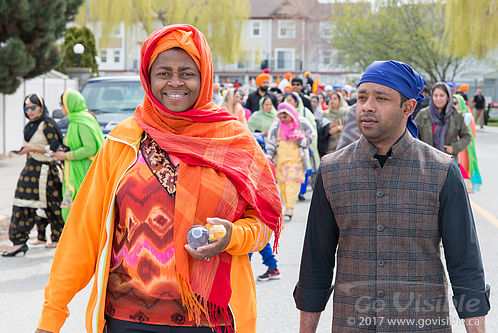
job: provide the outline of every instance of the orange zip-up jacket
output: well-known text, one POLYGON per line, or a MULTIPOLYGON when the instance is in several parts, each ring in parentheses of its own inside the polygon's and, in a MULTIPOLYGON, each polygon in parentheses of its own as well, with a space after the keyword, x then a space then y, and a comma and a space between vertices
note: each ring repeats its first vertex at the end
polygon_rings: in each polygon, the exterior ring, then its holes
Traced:
MULTIPOLYGON (((45 297, 41 318, 38 324, 39 329, 51 332, 59 332, 69 314, 67 306, 77 292, 84 288, 95 274, 94 282, 86 312, 86 332, 101 333, 105 325, 104 313, 106 289, 109 272, 114 226, 115 194, 122 177, 137 159, 139 144, 143 131, 132 117, 116 126, 110 133, 91 166, 74 202, 54 257, 48 282, 45 291, 45 297)), ((225 251, 233 256, 230 276, 232 293, 229 305, 234 317, 236 333, 256 333, 256 318, 257 314, 255 285, 248 253, 261 250, 268 242, 273 233, 259 218, 255 210, 249 207, 241 218, 233 223, 231 239, 225 251)))

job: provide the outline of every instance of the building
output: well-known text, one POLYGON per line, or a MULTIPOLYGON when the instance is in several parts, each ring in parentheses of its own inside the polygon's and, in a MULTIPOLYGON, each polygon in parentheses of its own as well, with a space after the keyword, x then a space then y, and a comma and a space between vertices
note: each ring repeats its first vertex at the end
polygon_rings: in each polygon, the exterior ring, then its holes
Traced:
MULTIPOLYGON (((238 61, 230 64, 222 63, 213 54, 215 81, 225 80, 246 82, 260 73, 265 68, 269 68, 271 75, 275 78, 291 71, 294 75, 301 76, 304 71, 310 71, 314 76, 319 72, 321 82, 335 83, 344 82, 350 74, 332 61, 330 12, 330 4, 321 3, 316 0, 251 0, 251 11, 249 19, 243 26, 241 33, 241 49, 238 61)), ((106 43, 107 47, 98 47, 98 61, 100 75, 114 75, 123 73, 138 72, 141 42, 145 39, 146 35, 139 25, 127 28, 122 24, 113 31, 106 43)), ((101 34, 99 24, 91 25, 88 27, 93 31, 98 41, 101 34)))
POLYGON ((265 68, 270 68, 270 75, 281 77, 286 71, 301 77, 304 71, 308 71, 315 75, 319 73, 321 82, 336 83, 348 81, 357 74, 346 71, 332 60, 333 52, 331 45, 331 34, 332 26, 330 22, 331 11, 330 4, 321 3, 316 0, 251 0, 251 15, 241 31, 242 36, 241 51, 238 63, 226 64, 215 62, 215 81, 230 79, 232 82, 237 79, 242 82, 246 82, 252 77, 256 76, 265 68))

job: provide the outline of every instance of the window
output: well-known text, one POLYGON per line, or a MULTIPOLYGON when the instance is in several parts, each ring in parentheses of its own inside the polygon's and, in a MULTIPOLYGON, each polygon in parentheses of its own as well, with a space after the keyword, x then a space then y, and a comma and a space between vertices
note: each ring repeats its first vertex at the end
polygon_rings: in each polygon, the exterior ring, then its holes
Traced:
POLYGON ((278 37, 281 38, 295 38, 296 36, 296 26, 294 21, 290 20, 280 20, 282 21, 278 21, 278 37))
POLYGON ((116 50, 114 50, 114 61, 115 63, 119 63, 120 61, 120 50, 118 49, 116 50))
POLYGON ((107 50, 101 50, 100 53, 100 60, 102 63, 106 63, 107 61, 107 50))
POLYGON ((320 36, 324 39, 329 40, 333 39, 332 38, 333 27, 329 21, 322 21, 324 22, 320 22, 320 36))
POLYGON ((252 37, 260 37, 261 35, 261 22, 257 21, 253 21, 252 24, 252 37))
POLYGON ((332 57, 332 55, 331 51, 326 49, 327 50, 322 50, 322 63, 325 65, 329 65, 332 57))
POLYGON ((277 49, 275 50, 276 56, 275 55, 276 60, 276 69, 279 70, 294 70, 294 49, 277 49))

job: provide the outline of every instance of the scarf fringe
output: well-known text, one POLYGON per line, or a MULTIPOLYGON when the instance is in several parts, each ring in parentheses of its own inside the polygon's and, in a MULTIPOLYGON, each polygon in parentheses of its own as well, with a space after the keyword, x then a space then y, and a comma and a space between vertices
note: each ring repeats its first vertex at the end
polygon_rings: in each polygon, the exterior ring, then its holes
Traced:
POLYGON ((279 221, 276 231, 275 229, 274 240, 273 249, 273 253, 278 254, 279 239, 282 231, 285 229, 285 224, 282 216, 279 217, 279 221))
POLYGON ((187 309, 188 316, 189 320, 195 320, 197 326, 201 325, 200 324, 201 314, 204 314, 209 319, 207 309, 201 303, 198 299, 194 292, 193 292, 189 282, 184 279, 178 272, 177 274, 177 278, 179 285, 179 289, 182 301, 182 303, 187 309))
POLYGON ((221 329, 221 325, 225 324, 225 333, 235 333, 234 326, 233 328, 230 312, 228 308, 223 308, 206 301, 205 302, 208 309, 208 321, 210 324, 212 329, 217 333, 222 333, 221 329))
POLYGON ((200 326, 201 315, 204 315, 207 320, 210 327, 215 333, 222 333, 221 328, 224 324, 226 333, 235 333, 231 318, 230 312, 228 307, 222 307, 207 301, 207 299, 199 297, 193 292, 189 282, 184 279, 180 274, 176 274, 178 280, 180 293, 182 300, 182 304, 186 307, 189 320, 195 320, 196 325, 200 326))

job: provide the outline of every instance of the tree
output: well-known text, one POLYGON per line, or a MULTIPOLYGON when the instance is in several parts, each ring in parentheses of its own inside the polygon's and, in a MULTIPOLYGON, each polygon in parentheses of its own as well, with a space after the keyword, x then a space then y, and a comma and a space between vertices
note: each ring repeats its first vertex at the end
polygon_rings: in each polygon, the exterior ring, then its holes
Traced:
POLYGON ((449 48, 456 54, 460 56, 467 56, 474 55, 480 60, 490 51, 498 47, 498 1, 494 0, 446 0, 445 31, 449 48))
POLYGON ((0 92, 10 94, 16 91, 21 82, 21 78, 27 79, 35 77, 48 71, 57 66, 60 60, 60 55, 55 43, 58 38, 64 33, 67 22, 72 20, 83 0, 0 0, 0 92))
POLYGON ((341 4, 337 3, 333 5, 334 16, 332 21, 335 26, 332 44, 337 50, 337 60, 358 70, 362 70, 375 60, 386 60, 391 59, 405 62, 414 68, 430 82, 452 80, 464 62, 462 58, 451 53, 444 45, 444 22, 442 10, 435 10, 437 0, 420 2, 414 1, 390 0, 382 2, 377 8, 371 7, 370 3, 341 4))
POLYGON ((84 27, 80 28, 76 27, 70 27, 66 32, 64 46, 65 53, 64 62, 64 67, 76 67, 78 63, 78 56, 74 53, 73 48, 75 44, 80 43, 85 47, 84 51, 81 55, 80 63, 81 67, 90 67, 94 73, 98 73, 98 65, 95 59, 97 52, 95 44, 95 39, 93 33, 88 28, 84 27))
MULTIPOLYGON (((86 5, 81 7, 77 20, 83 26, 86 22, 101 23, 103 37, 110 35, 108 34, 123 21, 127 27, 138 23, 147 34, 151 33, 154 29, 165 25, 183 23, 191 24, 203 32, 211 48, 213 55, 223 61, 232 62, 237 59, 240 43, 241 29, 250 12, 250 5, 249 0, 240 0, 236 2, 229 0, 169 0, 166 5, 164 0, 87 0, 86 5)), ((106 38, 99 40, 99 44, 105 44, 106 38)))

